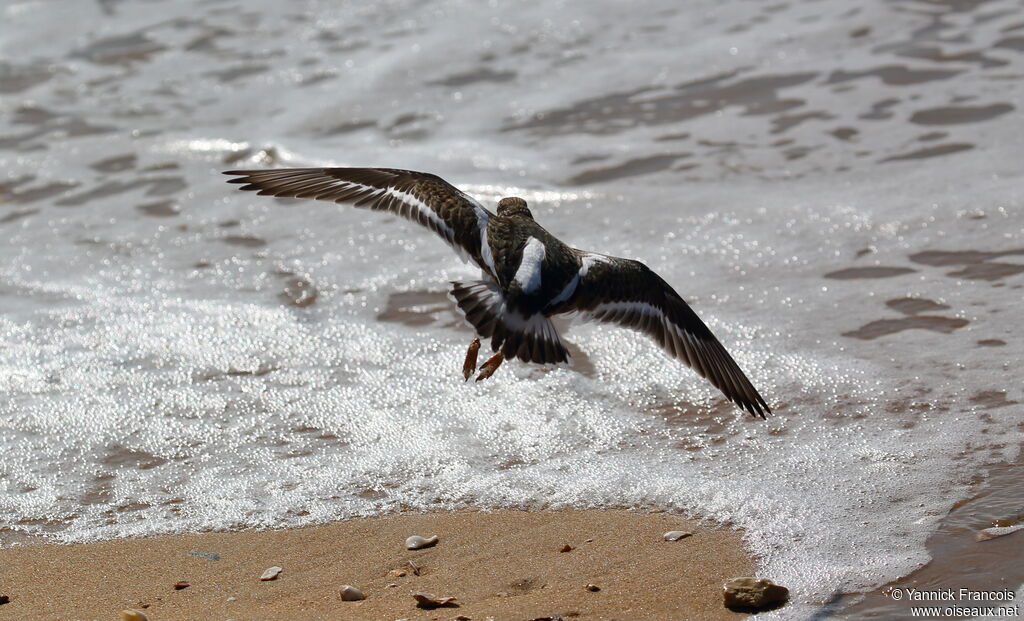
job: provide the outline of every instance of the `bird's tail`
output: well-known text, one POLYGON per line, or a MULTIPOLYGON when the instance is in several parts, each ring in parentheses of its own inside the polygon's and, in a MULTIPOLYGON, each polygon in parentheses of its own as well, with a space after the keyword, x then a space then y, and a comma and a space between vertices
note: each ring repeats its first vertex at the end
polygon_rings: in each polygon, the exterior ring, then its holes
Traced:
POLYGON ((509 310, 502 292, 492 281, 474 281, 469 283, 453 282, 450 296, 468 322, 480 336, 491 339, 492 349, 501 352, 507 358, 517 358, 526 362, 555 364, 562 363, 571 363, 571 358, 559 334, 549 318, 540 313, 524 316, 518 312, 509 310))

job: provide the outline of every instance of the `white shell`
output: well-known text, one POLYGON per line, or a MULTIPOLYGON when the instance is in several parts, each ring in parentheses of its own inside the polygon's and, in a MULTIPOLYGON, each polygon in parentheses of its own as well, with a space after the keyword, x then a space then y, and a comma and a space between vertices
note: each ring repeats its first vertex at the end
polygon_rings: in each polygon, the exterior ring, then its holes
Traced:
POLYGON ((268 581, 276 579, 283 570, 281 567, 276 566, 272 566, 264 571, 260 577, 260 581, 268 581))
POLYGON ((665 541, 677 541, 684 538, 692 536, 693 534, 692 532, 684 531, 670 531, 663 534, 663 536, 665 541))
POLYGON ((350 585, 343 585, 340 589, 340 596, 343 601, 358 601, 366 599, 365 595, 357 588, 350 585))
POLYGON ((133 609, 128 610, 124 610, 120 612, 120 617, 121 621, 148 621, 148 617, 143 612, 133 609))
POLYGON ((405 545, 408 550, 414 550, 429 547, 437 543, 439 540, 437 534, 427 538, 417 535, 412 535, 406 539, 405 545))

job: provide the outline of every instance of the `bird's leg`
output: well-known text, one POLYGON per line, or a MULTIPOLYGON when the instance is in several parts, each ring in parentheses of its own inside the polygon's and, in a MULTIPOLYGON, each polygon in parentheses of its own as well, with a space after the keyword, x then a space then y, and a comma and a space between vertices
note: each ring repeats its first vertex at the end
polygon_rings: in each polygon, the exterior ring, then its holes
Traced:
POLYGON ((479 375, 477 376, 476 381, 480 381, 489 378, 496 371, 505 358, 501 352, 497 352, 491 357, 481 366, 479 375))
POLYGON ((477 366, 478 351, 479 351, 481 344, 479 338, 474 338, 470 344, 465 359, 463 369, 463 374, 466 381, 475 373, 477 366))

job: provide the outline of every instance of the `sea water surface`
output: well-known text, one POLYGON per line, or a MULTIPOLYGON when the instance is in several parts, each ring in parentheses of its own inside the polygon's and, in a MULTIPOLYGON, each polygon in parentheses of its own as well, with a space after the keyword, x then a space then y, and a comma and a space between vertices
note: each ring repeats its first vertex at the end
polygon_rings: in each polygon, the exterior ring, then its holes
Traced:
POLYGON ((12 1, 0 5, 0 546, 48 536, 66 541, 212 529, 292 526, 404 509, 626 507, 686 513, 742 527, 761 574, 791 588, 794 602, 765 618, 901 614, 878 591, 883 585, 932 568, 922 583, 1021 589, 1021 533, 982 550, 972 537, 981 527, 1024 521, 1021 304, 1024 293, 1024 8, 1018 0, 611 2, 357 2, 198 0, 12 1), (511 362, 485 383, 463 383, 459 369, 471 335, 445 296, 448 281, 479 277, 430 232, 395 217, 327 204, 256 197, 224 183, 224 169, 327 165, 384 166, 435 172, 492 206, 501 196, 522 195, 544 227, 574 246, 643 260, 678 289, 727 346, 776 412, 764 423, 743 414, 692 372, 628 330, 577 324, 567 333, 577 365, 557 370, 511 362))

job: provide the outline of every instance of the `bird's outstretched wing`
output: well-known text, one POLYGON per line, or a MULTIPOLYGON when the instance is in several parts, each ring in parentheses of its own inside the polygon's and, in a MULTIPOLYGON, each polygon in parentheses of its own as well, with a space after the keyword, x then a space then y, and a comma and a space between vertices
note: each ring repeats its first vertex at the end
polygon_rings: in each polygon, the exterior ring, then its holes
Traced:
POLYGON ((227 171, 223 174, 235 177, 227 182, 244 185, 239 189, 277 197, 306 198, 351 204, 356 207, 387 211, 419 223, 437 233, 465 260, 471 260, 483 270, 493 276, 494 264, 486 239, 487 221, 494 215, 473 199, 439 177, 428 173, 384 168, 293 168, 289 169, 244 170, 227 171))
POLYGON ((574 310, 581 312, 586 319, 608 322, 640 331, 651 337, 669 354, 687 364, 712 383, 730 400, 753 415, 763 418, 770 410, 766 403, 730 355, 699 317, 664 280, 642 263, 636 261, 583 252, 579 281, 569 302, 571 308, 559 309, 559 313, 574 310))

